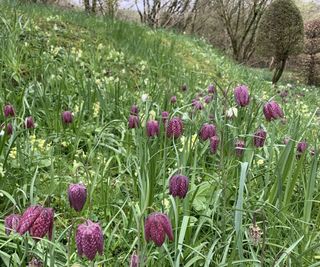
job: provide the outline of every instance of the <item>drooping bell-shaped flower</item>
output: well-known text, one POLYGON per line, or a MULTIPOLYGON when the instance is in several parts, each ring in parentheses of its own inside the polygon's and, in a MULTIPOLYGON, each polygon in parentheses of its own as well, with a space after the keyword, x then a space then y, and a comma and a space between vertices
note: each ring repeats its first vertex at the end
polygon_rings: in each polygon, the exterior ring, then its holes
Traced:
POLYGON ((28 267, 43 267, 43 265, 41 261, 38 259, 34 258, 29 262, 28 267))
POLYGON ((240 85, 234 89, 234 95, 236 102, 239 106, 244 107, 248 105, 250 101, 249 93, 248 88, 248 87, 244 85, 240 85))
POLYGON ((25 121, 25 128, 30 129, 31 129, 35 128, 35 124, 32 116, 30 116, 26 118, 25 121))
POLYGON ((4 115, 6 118, 9 117, 14 117, 15 115, 15 111, 13 106, 9 104, 8 104, 4 106, 3 111, 4 115))
POLYGON ((254 133, 253 141, 254 145, 254 146, 258 148, 263 147, 266 139, 267 133, 264 129, 260 128, 254 133))
POLYGON ((181 87, 181 91, 184 92, 186 92, 188 89, 187 85, 185 84, 184 83, 181 87))
POLYGON ((130 114, 132 115, 136 115, 137 116, 139 112, 138 106, 134 105, 132 105, 130 110, 130 114))
POLYGON ((235 146, 235 151, 237 156, 240 157, 242 156, 244 152, 245 144, 244 140, 240 139, 238 139, 237 141, 236 139, 235 146))
POLYGON ((215 125, 206 123, 201 127, 199 134, 200 139, 203 141, 205 141, 212 137, 216 135, 216 129, 215 125))
POLYGON ((35 205, 28 208, 23 214, 20 219, 18 228, 17 232, 22 235, 28 231, 34 239, 38 239, 43 238, 47 233, 50 240, 52 237, 52 233, 54 218, 54 212, 52 208, 45 208, 39 205, 35 205))
POLYGON ((266 103, 263 108, 263 112, 267 121, 270 121, 275 120, 281 118, 285 117, 284 116, 283 112, 279 105, 274 101, 273 100, 266 103))
POLYGON ((6 130, 6 134, 10 136, 11 134, 12 136, 13 131, 13 127, 11 123, 9 123, 6 125, 6 129, 4 130, 6 130))
POLYGON ((200 101, 195 101, 194 104, 194 109, 197 110, 203 110, 204 107, 202 102, 200 101))
POLYGON ((166 131, 168 137, 178 138, 182 135, 183 131, 183 123, 181 119, 182 118, 177 117, 173 117, 169 122, 167 126, 166 131))
POLYGON ((128 125, 129 129, 139 128, 137 127, 139 127, 139 117, 136 115, 131 115, 129 116, 128 125))
POLYGON ((63 123, 66 124, 71 124, 73 121, 73 115, 71 111, 65 111, 61 113, 61 118, 63 123))
POLYGON ((159 125, 158 121, 154 120, 149 120, 146 125, 146 130, 148 138, 149 137, 153 137, 158 135, 159 133, 159 125))
POLYGON ((81 224, 77 227, 76 236, 76 243, 79 257, 86 256, 91 262, 95 257, 98 252, 101 256, 103 254, 104 242, 103 233, 101 228, 100 225, 89 220, 88 219, 85 223, 81 224))
POLYGON ((5 217, 4 221, 5 231, 6 235, 10 235, 11 231, 15 231, 16 232, 18 228, 21 215, 17 214, 12 214, 6 217, 5 217))
POLYGON ((170 100, 171 104, 175 104, 177 101, 177 97, 176 96, 172 96, 170 100))
POLYGON ((159 212, 155 212, 153 213, 152 213, 146 218, 145 223, 145 235, 146 241, 150 241, 152 240, 155 244, 155 245, 159 247, 164 243, 166 234, 168 236, 169 240, 173 241, 173 233, 171 223, 167 215, 164 214, 159 212))
POLYGON ((212 101, 213 97, 210 95, 206 95, 208 96, 205 96, 204 100, 206 104, 208 104, 212 101))
POLYGON ((220 141, 218 136, 214 135, 216 136, 211 137, 210 140, 210 150, 212 154, 216 154, 219 144, 220 141))
POLYGON ((212 84, 211 83, 208 87, 208 93, 210 94, 214 94, 215 92, 215 86, 212 84))
POLYGON ((178 174, 171 177, 169 181, 169 194, 170 194, 174 197, 185 198, 186 195, 188 191, 189 181, 188 177, 181 175, 178 174))
POLYGON ((130 267, 139 267, 139 257, 136 252, 135 250, 131 256, 130 263, 130 267))
POLYGON ((297 155, 300 156, 306 151, 308 147, 308 143, 304 140, 300 141, 297 145, 297 155))
POLYGON ((162 114, 162 121, 165 126, 166 126, 166 123, 169 117, 169 112, 165 111, 163 111, 162 114))
POLYGON ((83 208, 85 204, 87 197, 87 191, 86 186, 81 183, 77 183, 79 184, 70 184, 68 190, 68 197, 70 205, 73 208, 78 212, 80 212, 83 208))

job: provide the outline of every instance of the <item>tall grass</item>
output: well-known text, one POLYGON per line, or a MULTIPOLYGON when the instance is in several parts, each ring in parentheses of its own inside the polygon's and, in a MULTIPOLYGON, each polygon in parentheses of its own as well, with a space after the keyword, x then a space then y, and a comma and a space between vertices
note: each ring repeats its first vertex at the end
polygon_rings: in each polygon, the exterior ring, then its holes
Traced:
POLYGON ((26 266, 31 256, 37 256, 48 266, 67 266, 77 262, 87 266, 88 262, 78 257, 73 242, 69 248, 67 241, 74 220, 85 217, 101 223, 105 239, 104 256, 97 257, 96 264, 107 266, 127 266, 132 252, 137 250, 145 266, 309 266, 316 266, 319 239, 318 192, 318 151, 312 156, 307 152, 300 157, 296 157, 296 145, 301 140, 307 139, 310 147, 317 147, 319 120, 316 113, 318 90, 298 85, 283 85, 276 89, 264 79, 265 73, 239 66, 201 41, 185 36, 101 17, 93 17, 78 12, 37 5, 23 5, 11 1, 0 5, 0 104, 11 103, 16 109, 16 118, 10 119, 0 117, 1 122, 13 122, 14 134, 0 136, 0 261, 5 266, 26 266), (53 242, 44 239, 37 243, 26 237, 22 238, 15 234, 5 237, 2 220, 5 216, 13 212, 19 213, 34 202, 54 207, 56 213, 53 242), (146 242, 144 236, 144 218, 153 211, 162 211, 169 215, 174 229, 174 241, 165 243, 160 249, 146 242), (184 138, 172 140, 166 137, 163 124, 158 138, 147 139, 144 124, 154 115, 160 122, 163 109, 169 111, 171 116, 181 116, 184 120, 184 138), (66 191, 69 184, 80 181, 88 187, 88 200, 84 210, 77 216, 69 207, 66 191), (198 132, 203 123, 210 121, 211 114, 221 140, 217 155, 210 155, 209 143, 199 141, 198 132), (189 192, 185 200, 175 199, 168 194, 168 179, 179 171, 190 178, 189 192), (247 108, 237 108, 238 115, 229 120, 225 114, 236 106, 233 97, 233 88, 239 84, 247 84, 250 90, 251 102, 247 108), (272 97, 281 103, 286 115, 286 121, 265 122, 261 106, 272 97), (214 99, 203 111, 193 112, 191 101, 198 92, 205 91, 209 83, 215 83, 217 90, 214 99), (127 121, 131 104, 138 104, 140 111, 141 128, 128 130, 127 121), (268 133, 266 144, 261 150, 254 147, 252 141, 253 132, 260 126, 265 127, 268 133), (245 139, 246 148, 243 157, 236 157, 233 144, 237 138, 245 139), (63 110, 73 110, 75 119, 71 126, 66 126, 60 121, 63 110), (257 245, 253 242, 248 229, 256 223, 263 233, 257 245), (24 118, 30 115, 35 118, 36 128, 29 131, 23 127, 24 118), (290 90, 287 99, 281 99, 277 91, 290 90), (169 104, 171 95, 177 95, 177 105, 169 104), (188 92, 182 93, 180 88, 183 83, 188 84, 188 92), (290 135, 290 142, 284 146, 283 138, 290 135), (146 103, 141 98, 142 94, 149 94, 146 103))

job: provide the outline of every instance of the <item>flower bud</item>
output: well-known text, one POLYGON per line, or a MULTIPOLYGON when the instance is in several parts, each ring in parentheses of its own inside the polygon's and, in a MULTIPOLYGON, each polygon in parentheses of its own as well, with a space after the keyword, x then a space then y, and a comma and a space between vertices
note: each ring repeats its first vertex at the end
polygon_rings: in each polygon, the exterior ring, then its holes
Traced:
POLYGON ((218 136, 214 136, 210 138, 210 150, 212 154, 216 154, 219 144, 220 141, 218 136))
POLYGON ((244 85, 242 85, 237 87, 236 87, 234 91, 234 96, 236 101, 239 106, 244 107, 248 105, 250 101, 248 87, 244 85))
POLYGON ((85 204, 87 197, 87 190, 85 186, 83 184, 79 183, 80 184, 70 184, 68 190, 68 197, 70 205, 73 208, 78 212, 80 212, 83 208, 85 204))
POLYGON ((65 111, 63 112, 62 112, 61 116, 63 123, 67 124, 71 124, 73 121, 73 116, 71 111, 65 111))
POLYGON ((14 117, 15 115, 15 111, 13 106, 9 104, 7 105, 5 105, 3 109, 4 116, 7 118, 8 117, 14 117))
POLYGON ((149 120, 146 125, 147 136, 150 137, 157 136, 159 133, 159 126, 158 121, 154 120, 149 120))
POLYGON ((263 108, 263 112, 267 121, 270 121, 275 120, 281 118, 285 117, 284 116, 283 112, 279 105, 274 101, 270 101, 266 103, 263 108))
POLYGON ((199 133, 199 136, 202 141, 206 141, 207 140, 211 137, 215 136, 216 134, 216 127, 212 124, 204 123, 199 133))
POLYGON ((135 115, 131 115, 129 116, 128 125, 129 129, 138 128, 139 126, 139 117, 135 115))
POLYGON ((258 147, 263 147, 266 139, 267 133, 264 129, 260 128, 259 128, 254 134, 253 140, 254 144, 255 147, 260 148, 258 147))
POLYGON ((175 117, 170 120, 166 129, 167 136, 169 137, 178 138, 182 135, 183 131, 183 124, 182 120, 178 117, 175 117))
POLYGON ((146 241, 148 241, 152 240, 155 244, 156 246, 160 247, 164 243, 166 234, 168 236, 169 240, 173 241, 173 233, 171 223, 167 215, 157 212, 153 212, 155 213, 152 213, 146 218, 145 223, 145 235, 146 241))
POLYGON ((237 156, 240 157, 243 155, 244 151, 245 144, 244 140, 238 139, 235 144, 235 151, 237 156))
POLYGON ((93 223, 92 221, 88 220, 85 223, 81 224, 77 227, 76 236, 76 243, 79 257, 86 256, 91 262, 95 257, 98 252, 101 256, 103 254, 104 242, 102 229, 98 223, 93 223))
POLYGON ((206 104, 208 104, 212 101, 213 97, 210 95, 206 95, 208 96, 205 96, 204 100, 206 104))
POLYGON ((32 116, 30 116, 26 118, 25 121, 25 126, 27 129, 31 129, 35 128, 35 124, 33 119, 32 116))
POLYGON ((174 197, 185 198, 186 195, 188 191, 189 181, 188 177, 181 175, 175 175, 171 177, 169 181, 169 194, 173 196, 174 197))

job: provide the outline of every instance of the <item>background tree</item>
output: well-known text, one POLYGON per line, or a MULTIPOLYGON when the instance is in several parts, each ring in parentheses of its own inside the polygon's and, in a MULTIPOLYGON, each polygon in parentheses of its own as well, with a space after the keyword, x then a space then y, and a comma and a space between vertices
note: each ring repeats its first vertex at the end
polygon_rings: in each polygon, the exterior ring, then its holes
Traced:
POLYGON ((222 22, 231 44, 232 52, 234 59, 240 62, 245 62, 249 60, 255 49, 255 39, 258 25, 267 6, 270 4, 271 0, 211 0, 211 7, 216 11, 222 22))
POLYGON ((305 49, 304 64, 305 70, 306 80, 309 85, 315 85, 320 82, 320 19, 316 19, 308 22, 305 25, 305 49))
POLYGON ((275 69, 272 80, 272 84, 276 84, 282 74, 289 56, 298 54, 303 51, 304 29, 303 20, 299 10, 292 0, 275 0, 267 9, 263 15, 258 29, 257 38, 257 52, 263 56, 269 57, 273 57, 274 61, 271 67, 275 69))

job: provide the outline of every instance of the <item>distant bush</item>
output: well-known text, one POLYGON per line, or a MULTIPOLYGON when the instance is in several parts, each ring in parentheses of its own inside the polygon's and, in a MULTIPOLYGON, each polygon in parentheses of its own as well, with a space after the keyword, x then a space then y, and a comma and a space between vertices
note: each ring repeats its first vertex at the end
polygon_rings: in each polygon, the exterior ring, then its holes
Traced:
POLYGON ((274 85, 280 78, 282 74, 289 56, 298 54, 303 51, 304 28, 302 16, 299 10, 292 0, 275 0, 267 9, 263 15, 258 29, 257 40, 257 52, 263 56, 269 57, 273 57, 272 66, 275 70, 272 81, 274 85))
POLYGON ((303 60, 304 72, 306 80, 309 85, 313 85, 320 84, 320 19, 316 19, 308 22, 305 25, 305 55, 303 56, 303 60))

